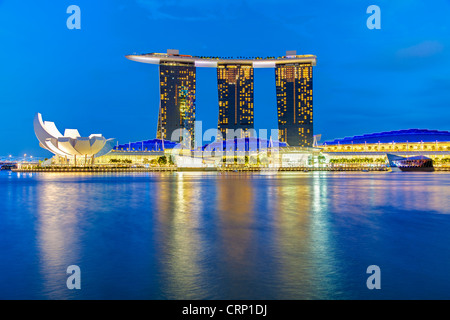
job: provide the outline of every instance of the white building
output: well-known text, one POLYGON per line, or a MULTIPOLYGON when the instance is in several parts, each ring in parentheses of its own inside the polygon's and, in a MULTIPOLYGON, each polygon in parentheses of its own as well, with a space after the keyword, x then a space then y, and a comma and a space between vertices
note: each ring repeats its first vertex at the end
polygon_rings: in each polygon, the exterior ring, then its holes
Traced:
POLYGON ((58 158, 58 162, 68 164, 72 163, 75 164, 80 162, 85 164, 94 163, 94 158, 104 155, 110 152, 114 148, 115 139, 106 139, 100 134, 92 134, 87 137, 81 137, 77 129, 65 129, 63 136, 53 122, 43 121, 41 113, 37 113, 34 118, 34 130, 41 147, 55 154, 58 158))

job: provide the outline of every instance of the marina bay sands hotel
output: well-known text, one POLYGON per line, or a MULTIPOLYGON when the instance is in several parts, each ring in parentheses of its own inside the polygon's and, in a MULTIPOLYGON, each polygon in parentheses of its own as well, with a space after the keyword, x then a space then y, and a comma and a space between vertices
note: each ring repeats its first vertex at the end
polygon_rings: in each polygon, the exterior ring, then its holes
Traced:
POLYGON ((179 54, 179 50, 167 50, 167 53, 155 53, 135 55, 127 55, 126 58, 134 61, 159 65, 160 85, 160 104, 157 134, 157 138, 171 140, 172 131, 181 128, 186 128, 194 139, 196 83, 196 67, 210 67, 217 68, 219 110, 218 129, 226 140, 228 130, 240 130, 242 137, 251 136, 254 128, 254 68, 274 68, 275 72, 278 118, 279 141, 285 142, 290 146, 313 146, 313 78, 312 67, 316 65, 316 55, 297 55, 296 51, 287 51, 284 57, 246 58, 202 57, 179 54))

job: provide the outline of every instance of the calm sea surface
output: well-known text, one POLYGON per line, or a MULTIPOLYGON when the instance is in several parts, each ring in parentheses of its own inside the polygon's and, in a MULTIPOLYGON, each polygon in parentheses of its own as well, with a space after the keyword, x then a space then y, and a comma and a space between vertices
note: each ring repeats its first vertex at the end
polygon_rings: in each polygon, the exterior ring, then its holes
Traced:
POLYGON ((90 174, 83 175, 42 173, 23 174, 0 171, 0 299, 371 299, 450 298, 450 173, 312 173, 257 174, 235 173, 222 174, 188 173, 90 174), (66 286, 68 265, 78 265, 81 269, 81 290, 69 290, 66 286), (381 269, 381 290, 367 290, 368 265, 378 265, 381 269))

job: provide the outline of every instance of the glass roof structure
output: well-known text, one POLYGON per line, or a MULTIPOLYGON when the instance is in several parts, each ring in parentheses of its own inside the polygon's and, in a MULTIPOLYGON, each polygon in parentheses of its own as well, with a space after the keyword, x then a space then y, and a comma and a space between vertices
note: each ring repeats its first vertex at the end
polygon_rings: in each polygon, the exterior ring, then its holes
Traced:
POLYGON ((407 142, 411 143, 426 142, 445 142, 450 141, 450 132, 446 131, 431 130, 425 129, 406 129, 408 130, 403 130, 384 132, 360 135, 332 140, 324 142, 323 145, 336 145, 359 144, 388 143, 394 142, 397 143, 407 142))
POLYGON ((147 140, 135 142, 130 142, 125 144, 121 144, 114 147, 113 150, 120 151, 164 151, 164 149, 173 149, 177 144, 177 142, 159 139, 150 139, 152 140, 147 140))
POLYGON ((222 151, 257 151, 261 149, 284 147, 288 146, 286 143, 275 140, 275 141, 264 139, 249 137, 245 138, 238 138, 216 142, 203 146, 202 149, 204 151, 220 151, 222 147, 222 151))

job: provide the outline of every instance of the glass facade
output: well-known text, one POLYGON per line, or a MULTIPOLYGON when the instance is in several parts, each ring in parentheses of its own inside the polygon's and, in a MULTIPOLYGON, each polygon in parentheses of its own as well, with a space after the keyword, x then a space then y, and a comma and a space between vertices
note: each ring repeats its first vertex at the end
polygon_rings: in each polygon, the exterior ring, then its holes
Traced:
POLYGON ((252 131, 248 130, 254 128, 254 78, 253 67, 251 65, 239 65, 219 64, 217 67, 218 91, 219 99, 219 110, 218 129, 222 134, 223 138, 227 139, 227 131, 231 129, 235 130, 242 129, 242 136, 236 138, 252 136, 252 131))
POLYGON ((352 153, 385 152, 404 153, 415 152, 422 152, 429 155, 434 154, 445 153, 450 151, 450 132, 444 131, 421 129, 409 129, 402 130, 374 133, 342 138, 324 142, 320 147, 325 152, 352 153))
POLYGON ((113 150, 118 151, 163 151, 166 149, 173 149, 177 144, 171 141, 158 139, 152 139, 150 140, 146 140, 135 142, 131 142, 114 146, 113 150))
POLYGON ((277 64, 275 69, 278 117, 278 121, 279 137, 280 141, 288 143, 291 146, 296 146, 311 147, 313 144, 313 117, 312 64, 308 63, 296 63, 294 64, 277 64))
MULTIPOLYGON (((191 145, 194 139, 195 104, 196 90, 196 69, 194 63, 168 62, 162 62, 160 65, 160 104, 157 134, 158 139, 172 140, 172 134, 176 129, 185 128, 190 133, 191 145)), ((180 143, 181 138, 173 140, 180 143)))
POLYGON ((247 137, 245 138, 237 138, 229 140, 225 140, 218 142, 214 142, 206 145, 201 148, 205 151, 209 151, 220 150, 225 152, 228 151, 247 151, 245 152, 254 151, 266 151, 270 148, 277 148, 286 147, 286 143, 278 141, 272 141, 270 140, 251 137, 247 137))

